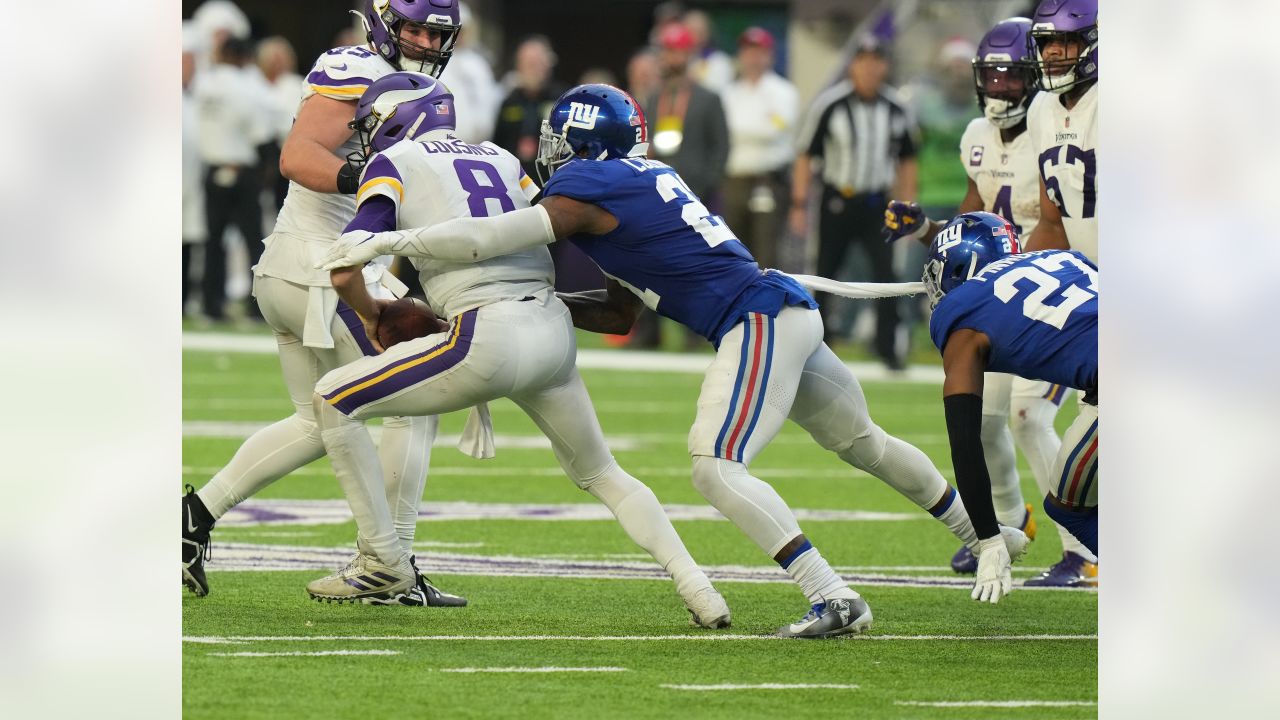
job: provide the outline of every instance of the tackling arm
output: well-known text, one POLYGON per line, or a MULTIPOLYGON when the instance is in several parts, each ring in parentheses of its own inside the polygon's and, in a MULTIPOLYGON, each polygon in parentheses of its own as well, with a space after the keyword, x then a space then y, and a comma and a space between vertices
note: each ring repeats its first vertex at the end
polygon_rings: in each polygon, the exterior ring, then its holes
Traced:
POLYGON ((604 234, 617 227, 616 217, 599 207, 560 196, 543 198, 539 205, 487 218, 457 218, 426 228, 374 233, 359 231, 345 233, 317 267, 330 269, 361 264, 383 254, 471 263, 549 243, 576 233, 604 234))
POLYGON ((575 293, 557 293, 558 297, 569 307, 575 327, 591 332, 610 334, 625 334, 630 331, 643 306, 639 298, 612 278, 607 278, 605 289, 575 293))
MULTIPOLYGON (((337 180, 340 172, 347 166, 346 161, 334 154, 352 134, 348 125, 354 117, 356 103, 314 94, 303 102, 293 126, 282 147, 280 158, 280 171, 283 176, 315 192, 334 193, 340 191, 337 180)), ((353 170, 351 174, 353 182, 359 175, 353 170)))
POLYGON ((1069 250, 1070 247, 1062 221, 1060 210, 1049 197, 1042 177, 1040 183, 1040 220, 1036 227, 1023 245, 1023 251, 1054 249, 1069 250))

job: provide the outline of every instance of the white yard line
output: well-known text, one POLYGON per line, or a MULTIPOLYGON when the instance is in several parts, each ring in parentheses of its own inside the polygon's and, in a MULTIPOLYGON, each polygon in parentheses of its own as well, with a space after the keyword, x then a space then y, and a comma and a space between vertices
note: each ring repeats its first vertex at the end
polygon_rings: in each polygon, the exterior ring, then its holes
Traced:
POLYGON ((401 655, 401 650, 333 650, 305 652, 301 651, 285 652, 236 652, 226 653, 216 652, 206 654, 210 656, 227 657, 301 657, 338 656, 380 656, 401 655))
MULTIPOLYGON (((400 642, 483 641, 506 642, 524 641, 539 642, 609 642, 676 641, 710 642, 723 641, 782 641, 787 639, 769 635, 725 634, 680 634, 669 635, 576 636, 572 635, 468 635, 366 636, 323 635, 307 636, 183 636, 183 642, 205 644, 239 644, 269 642, 400 642)), ((937 635, 877 635, 872 633, 843 638, 840 642, 858 642, 875 640, 930 641, 968 642, 975 641, 1097 641, 1097 634, 1050 635, 1046 634, 977 636, 937 635)))
POLYGON ((834 689, 851 690, 860 688, 855 684, 847 684, 807 683, 799 684, 762 683, 758 684, 726 684, 704 685, 662 684, 658 687, 669 689, 687 691, 729 691, 752 690, 783 690, 806 689, 834 689))
POLYGON ((906 706, 946 708, 1017 708, 1040 707, 1090 707, 1098 705, 1096 701, 1053 701, 1031 700, 1006 700, 998 701, 895 701, 895 705, 906 706))
POLYGON ((473 667, 451 668, 440 668, 438 672, 453 673, 556 673, 627 672, 628 668, 610 666, 590 667, 560 667, 549 666, 545 667, 473 667))
MULTIPOLYGON (((712 354, 655 352, 618 349, 579 349, 577 355, 578 368, 591 369, 703 374, 713 358, 712 354)), ((209 332, 184 332, 182 336, 182 349, 198 351, 261 354, 275 354, 278 347, 273 337, 265 335, 249 335, 209 332)), ((913 366, 903 373, 892 373, 878 362, 848 362, 847 366, 862 381, 940 384, 943 378, 942 366, 913 366)))

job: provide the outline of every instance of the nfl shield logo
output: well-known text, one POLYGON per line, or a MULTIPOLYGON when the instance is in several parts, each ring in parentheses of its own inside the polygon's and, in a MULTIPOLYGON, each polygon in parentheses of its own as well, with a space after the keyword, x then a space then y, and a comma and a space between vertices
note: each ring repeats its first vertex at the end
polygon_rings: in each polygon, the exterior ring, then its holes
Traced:
POLYGON ((977 166, 981 165, 984 153, 984 146, 976 145, 971 147, 969 162, 969 166, 977 166))

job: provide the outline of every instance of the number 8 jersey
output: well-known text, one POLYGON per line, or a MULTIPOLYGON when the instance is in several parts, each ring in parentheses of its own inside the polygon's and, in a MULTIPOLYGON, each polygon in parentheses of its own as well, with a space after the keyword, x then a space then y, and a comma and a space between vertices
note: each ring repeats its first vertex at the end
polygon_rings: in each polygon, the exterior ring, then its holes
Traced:
POLYGON ((1083 254, 1075 251, 1050 250, 1013 255, 990 264, 943 297, 934 310, 930 323, 931 339, 941 351, 952 333, 963 328, 985 333, 991 345, 986 371, 1007 373, 1088 391, 1097 389, 1098 376, 1097 327, 1098 294, 1097 269, 1083 254))
POLYGON ((710 212, 673 169, 661 162, 636 157, 608 160, 575 159, 556 170, 542 191, 545 196, 562 196, 601 207, 616 218, 619 226, 605 235, 574 234, 568 239, 587 254, 603 271, 636 294, 651 310, 677 321, 715 343, 751 311, 775 317, 782 306, 801 305, 816 309, 815 301, 796 281, 781 272, 763 271, 721 217, 710 212))

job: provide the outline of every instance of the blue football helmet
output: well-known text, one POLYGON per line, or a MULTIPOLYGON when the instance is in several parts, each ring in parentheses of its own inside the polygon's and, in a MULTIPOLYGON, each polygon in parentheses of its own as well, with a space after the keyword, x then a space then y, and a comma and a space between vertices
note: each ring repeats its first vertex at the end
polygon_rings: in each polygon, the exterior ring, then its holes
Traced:
POLYGON ((944 295, 973 277, 988 264, 1014 254, 1021 252, 1019 239, 1013 226, 1003 218, 992 213, 978 211, 955 216, 934 238, 929 249, 922 279, 930 299, 931 307, 935 307, 944 295))
POLYGON ((580 155, 590 160, 601 160, 646 156, 648 149, 648 133, 643 111, 637 102, 624 90, 605 84, 586 84, 569 89, 556 101, 547 118, 542 122, 536 171, 542 184, 563 164, 580 155))

